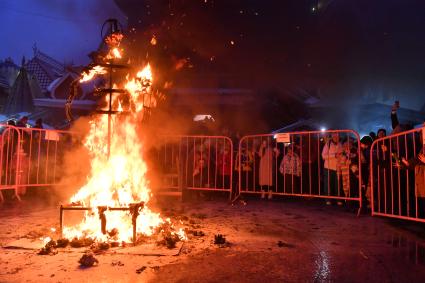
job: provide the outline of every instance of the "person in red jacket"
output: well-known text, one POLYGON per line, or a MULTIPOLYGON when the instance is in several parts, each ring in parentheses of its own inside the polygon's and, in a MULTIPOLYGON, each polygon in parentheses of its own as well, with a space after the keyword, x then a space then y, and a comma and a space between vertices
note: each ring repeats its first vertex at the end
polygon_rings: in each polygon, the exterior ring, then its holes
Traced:
POLYGON ((219 154, 217 158, 217 168, 219 179, 218 177, 217 183, 217 187, 225 189, 229 189, 230 183, 230 177, 232 173, 232 159, 230 150, 228 146, 223 146, 220 150, 219 154))

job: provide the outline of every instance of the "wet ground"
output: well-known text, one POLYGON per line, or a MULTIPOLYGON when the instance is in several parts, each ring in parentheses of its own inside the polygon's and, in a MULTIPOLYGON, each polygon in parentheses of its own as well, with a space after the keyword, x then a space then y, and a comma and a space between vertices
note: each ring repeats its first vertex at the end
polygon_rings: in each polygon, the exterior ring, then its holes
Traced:
MULTIPOLYGON (((82 254, 61 252, 52 256, 39 256, 36 251, 1 249, 0 254, 0 282, 211 282, 423 282, 425 277, 425 225, 362 215, 358 217, 344 207, 328 206, 317 200, 269 200, 248 199, 245 205, 240 202, 233 206, 222 200, 182 203, 175 201, 162 205, 162 212, 176 218, 187 217, 186 226, 204 232, 205 236, 189 236, 178 256, 148 256, 120 255, 109 252, 96 256, 100 265, 82 270, 77 263, 82 254), (215 234, 224 234, 228 245, 218 246, 213 243, 215 234)), ((53 206, 32 204, 27 201, 20 204, 4 205, 0 209, 0 245, 4 245, 12 240, 21 238, 33 231, 46 231, 58 225, 58 209, 53 206)))

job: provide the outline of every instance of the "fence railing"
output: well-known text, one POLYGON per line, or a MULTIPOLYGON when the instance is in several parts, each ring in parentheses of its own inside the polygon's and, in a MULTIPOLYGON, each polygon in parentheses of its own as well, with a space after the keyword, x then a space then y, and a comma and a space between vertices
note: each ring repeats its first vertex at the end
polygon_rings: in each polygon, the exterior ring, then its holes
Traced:
POLYGON ((362 167, 359 135, 353 130, 336 130, 334 131, 324 131, 294 132, 274 135, 270 134, 245 136, 240 140, 236 167, 239 177, 238 189, 240 194, 284 195, 333 199, 339 201, 348 200, 361 202, 362 167))
POLYGON ((59 179, 59 168, 62 163, 63 153, 66 147, 70 147, 72 133, 67 131, 41 129, 17 127, 5 125, 0 125, 2 131, 0 136, 1 140, 0 157, 0 200, 3 200, 2 190, 14 190, 15 195, 19 200, 29 187, 46 187, 56 185, 59 179))
MULTIPOLYGON (((159 193, 182 194, 183 190, 227 192, 230 197, 242 194, 258 194, 322 198, 335 201, 358 201, 360 207, 369 185, 372 215, 376 215, 425 222, 425 160, 423 128, 400 133, 376 140, 369 149, 361 145, 359 135, 351 130, 311 131, 276 134, 250 135, 242 138, 235 153, 231 139, 224 136, 179 135, 161 136, 160 141, 155 148, 153 171, 159 175, 159 193)), ((61 176, 64 152, 68 148, 72 148, 74 141, 74 133, 67 131, 25 128, 4 125, 0 125, 0 200, 3 200, 2 190, 12 190, 18 199, 30 187, 47 187, 57 185, 61 176)))
POLYGON ((232 192, 233 174, 233 144, 230 138, 222 136, 174 135, 172 136, 162 136, 156 151, 156 164, 160 179, 158 192, 165 194, 181 194, 184 189, 190 190, 207 191, 219 191, 228 192, 230 197, 232 192))
POLYGON ((424 140, 423 136, 425 128, 420 129, 415 129, 386 137, 377 140, 373 143, 371 148, 370 165, 372 197, 372 215, 376 215, 425 222, 425 175, 424 140))

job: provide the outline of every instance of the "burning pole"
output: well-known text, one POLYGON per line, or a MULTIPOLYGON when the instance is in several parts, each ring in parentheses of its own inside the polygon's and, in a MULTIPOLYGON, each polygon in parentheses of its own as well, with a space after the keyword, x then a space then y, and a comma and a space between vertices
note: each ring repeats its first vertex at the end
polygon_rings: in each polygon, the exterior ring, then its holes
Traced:
POLYGON ((104 114, 108 115, 107 153, 108 159, 110 155, 112 128, 112 115, 124 112, 113 110, 113 96, 116 94, 125 94, 128 92, 124 89, 114 88, 115 81, 113 77, 113 72, 118 69, 130 69, 129 65, 122 64, 118 64, 115 59, 121 59, 121 54, 119 48, 123 35, 119 22, 115 19, 107 19, 102 27, 101 34, 103 42, 105 43, 108 49, 108 53, 104 56, 103 56, 96 52, 92 53, 92 58, 94 62, 84 68, 81 76, 71 83, 70 93, 65 104, 65 110, 67 118, 70 122, 74 120, 71 110, 71 106, 74 99, 77 95, 80 89, 80 83, 83 83, 92 79, 97 75, 109 74, 108 79, 108 84, 107 88, 96 89, 94 93, 97 96, 103 96, 108 95, 108 100, 107 110, 97 110, 97 114, 104 114))

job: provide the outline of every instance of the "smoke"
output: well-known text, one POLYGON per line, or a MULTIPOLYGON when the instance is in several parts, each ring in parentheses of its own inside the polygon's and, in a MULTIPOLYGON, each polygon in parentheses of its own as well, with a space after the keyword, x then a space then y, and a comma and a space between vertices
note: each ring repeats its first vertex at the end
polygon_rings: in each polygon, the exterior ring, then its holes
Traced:
POLYGON ((56 194, 60 200, 65 202, 69 200, 71 196, 75 194, 85 183, 90 173, 90 158, 88 150, 83 144, 84 138, 89 131, 89 125, 90 117, 82 117, 75 121, 71 129, 70 128, 72 142, 64 149, 62 162, 56 172, 61 172, 62 175, 55 190, 56 194))

